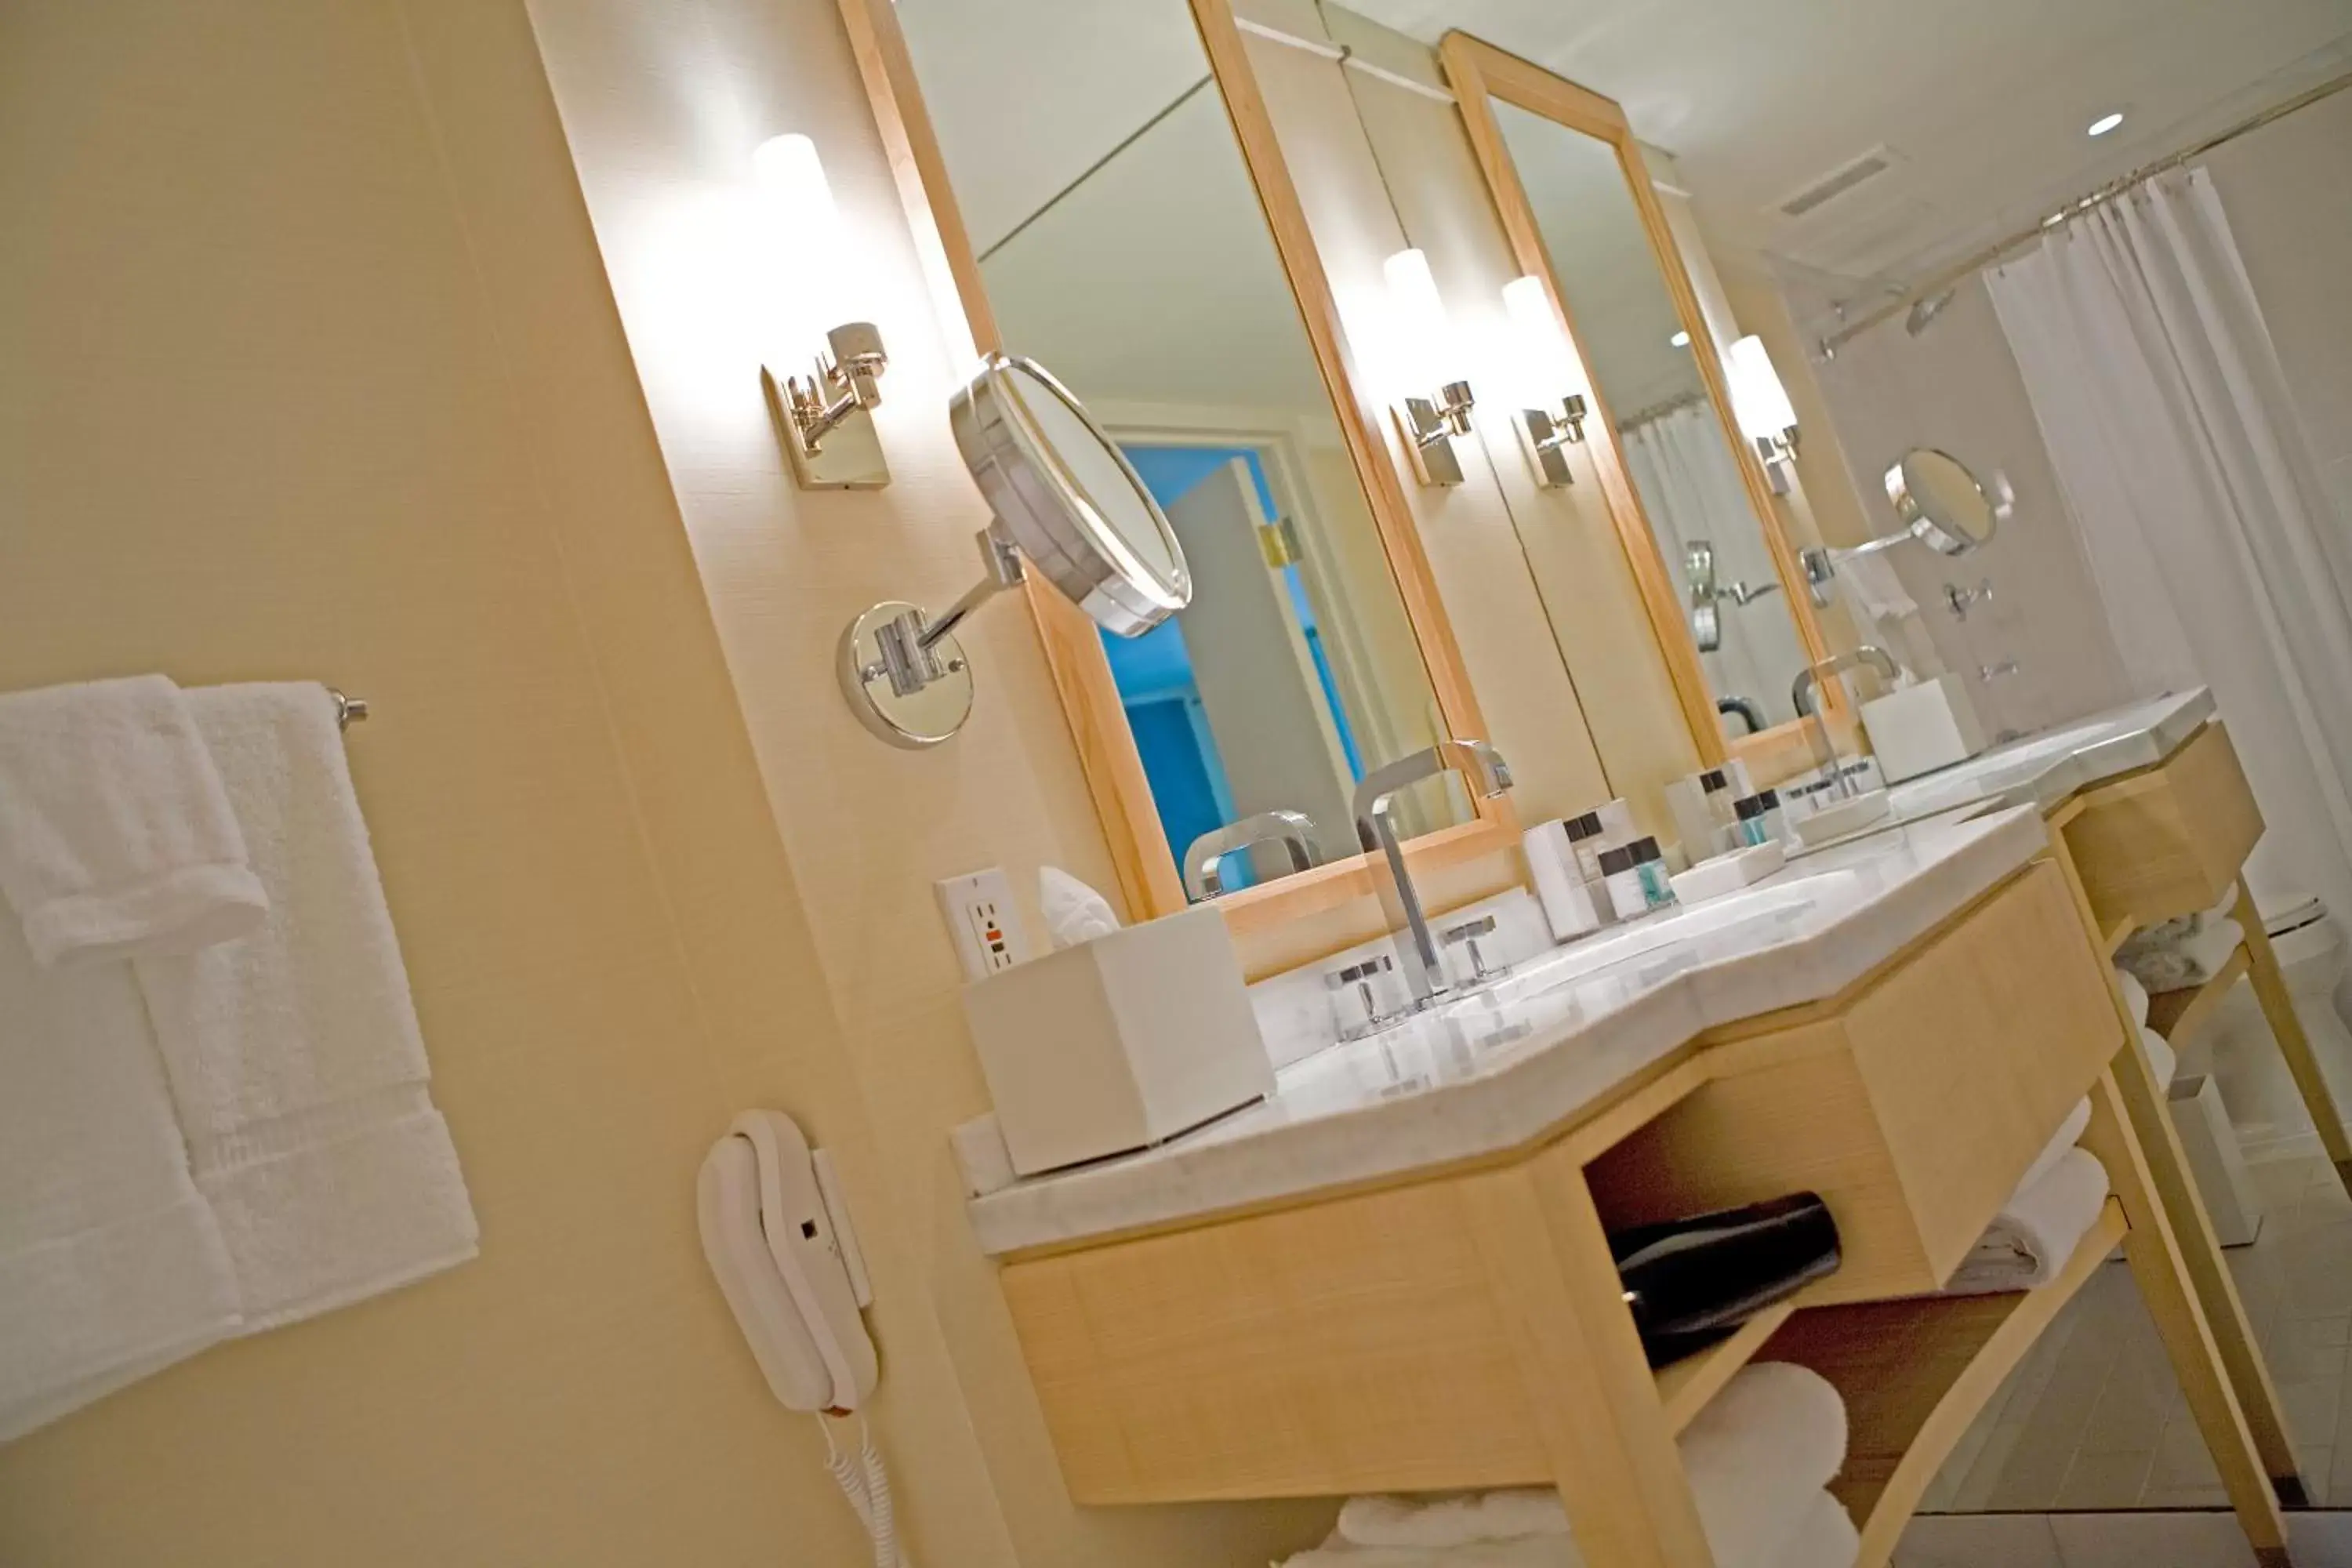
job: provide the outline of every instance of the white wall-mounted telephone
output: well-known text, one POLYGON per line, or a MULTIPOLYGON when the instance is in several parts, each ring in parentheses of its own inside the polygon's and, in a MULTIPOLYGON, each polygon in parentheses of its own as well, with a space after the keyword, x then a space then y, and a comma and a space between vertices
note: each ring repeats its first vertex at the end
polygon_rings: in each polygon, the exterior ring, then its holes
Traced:
MULTIPOLYGON (((833 1166, 823 1152, 813 1152, 796 1122, 780 1111, 751 1110, 738 1116, 703 1161, 698 1182, 698 1214, 704 1249, 720 1289, 772 1393, 787 1408, 839 1416, 862 1409, 878 1382, 878 1360, 859 1312, 872 1293, 833 1166)), ((856 1456, 835 1447, 830 1426, 825 1428, 830 1469, 872 1538, 877 1568, 902 1568, 887 1474, 867 1434, 856 1456)))

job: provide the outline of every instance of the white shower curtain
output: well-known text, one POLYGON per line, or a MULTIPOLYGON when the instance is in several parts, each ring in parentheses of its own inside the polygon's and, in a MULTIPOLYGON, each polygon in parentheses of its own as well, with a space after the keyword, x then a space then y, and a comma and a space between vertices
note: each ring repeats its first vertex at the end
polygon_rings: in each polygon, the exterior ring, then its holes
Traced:
MULTIPOLYGON (((1701 538, 1713 543, 1719 583, 1778 584, 1778 576, 1713 406, 1701 401, 1643 421, 1621 433, 1626 460, 1676 585, 1685 590, 1684 545, 1701 538)), ((1775 595, 1742 607, 1726 600, 1719 605, 1720 649, 1702 657, 1718 696, 1744 696, 1759 703, 1769 724, 1794 718, 1789 696, 1792 681, 1806 663, 1785 606, 1775 595)))
POLYGON ((2352 546, 2314 467, 2273 345, 2210 179, 2203 170, 2163 177, 2067 223, 1987 280, 2090 559, 2105 615, 2134 679, 2147 691, 2211 685, 2270 828, 2249 870, 2265 906, 2315 891, 2343 919, 2352 914, 2352 546))

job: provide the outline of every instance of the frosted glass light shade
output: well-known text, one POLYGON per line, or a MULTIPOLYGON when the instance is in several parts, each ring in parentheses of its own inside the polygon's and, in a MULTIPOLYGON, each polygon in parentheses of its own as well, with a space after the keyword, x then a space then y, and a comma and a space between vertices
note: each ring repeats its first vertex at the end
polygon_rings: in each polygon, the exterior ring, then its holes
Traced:
POLYGON ((1726 369, 1736 417, 1743 433, 1751 439, 1780 438, 1798 425, 1796 414, 1760 338, 1752 334, 1737 340, 1727 349, 1726 369))
POLYGON ((1451 326, 1424 252, 1409 247, 1391 255, 1382 265, 1392 311, 1401 371, 1408 379, 1407 388, 1415 395, 1428 396, 1448 381, 1459 379, 1454 371, 1451 326))
POLYGON ((1583 370, 1540 279, 1527 274, 1505 285, 1501 291, 1525 378, 1526 393, 1538 407, 1589 390, 1583 370))

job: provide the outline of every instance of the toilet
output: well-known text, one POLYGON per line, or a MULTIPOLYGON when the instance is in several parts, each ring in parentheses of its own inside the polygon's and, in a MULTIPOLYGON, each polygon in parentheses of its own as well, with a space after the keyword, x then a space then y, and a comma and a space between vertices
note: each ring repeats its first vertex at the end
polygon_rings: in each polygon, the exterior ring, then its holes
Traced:
MULTIPOLYGON (((2316 1132, 2274 1041, 2250 982, 2242 982, 2231 989, 2195 1042, 2183 1069, 2214 1075, 2246 1161, 2256 1163, 2319 1153, 2316 1132)), ((2347 974, 2347 951, 2338 922, 2321 900, 2292 889, 2278 897, 2257 896, 2257 903, 2298 1016, 2339 1105, 2352 1105, 2352 1030, 2345 1020, 2352 1011, 2352 974, 2347 974)))

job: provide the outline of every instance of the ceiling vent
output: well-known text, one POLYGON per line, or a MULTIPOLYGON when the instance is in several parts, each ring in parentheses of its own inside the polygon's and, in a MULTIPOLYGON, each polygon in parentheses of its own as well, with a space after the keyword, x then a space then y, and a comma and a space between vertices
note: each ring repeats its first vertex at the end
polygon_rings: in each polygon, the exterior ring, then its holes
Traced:
POLYGON ((1777 204, 1777 212, 1786 219, 1799 219, 1899 165, 1903 159, 1892 148, 1880 144, 1810 184, 1777 204))

